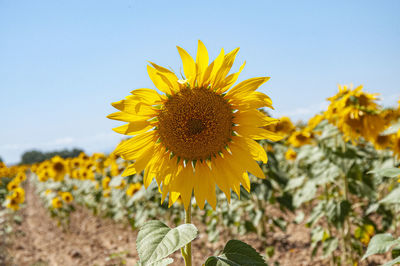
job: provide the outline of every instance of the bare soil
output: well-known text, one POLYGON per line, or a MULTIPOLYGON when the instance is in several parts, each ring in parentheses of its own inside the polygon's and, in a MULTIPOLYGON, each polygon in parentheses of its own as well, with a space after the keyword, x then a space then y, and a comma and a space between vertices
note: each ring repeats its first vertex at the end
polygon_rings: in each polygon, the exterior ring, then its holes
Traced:
MULTIPOLYGON (((8 256, 4 265, 60 266, 91 265, 135 265, 138 260, 135 243, 137 232, 132 230, 126 225, 116 223, 111 220, 94 216, 87 210, 78 206, 76 211, 71 216, 70 226, 67 231, 57 225, 57 221, 51 218, 47 210, 42 206, 40 198, 35 194, 32 187, 28 184, 26 188, 26 206, 17 214, 22 216, 22 223, 14 226, 14 230, 7 241, 7 250, 4 254, 8 256)), ((275 254, 268 260, 268 264, 280 263, 277 265, 329 265, 329 261, 324 260, 319 257, 311 258, 310 237, 310 230, 303 224, 290 223, 285 231, 269 232, 267 244, 263 244, 254 233, 236 238, 251 245, 264 255, 266 246, 275 246, 275 254)), ((192 243, 193 265, 202 265, 207 257, 218 254, 227 241, 227 232, 221 232, 221 241, 214 243, 208 243, 203 224, 194 222, 200 232, 199 237, 192 243)), ((184 265, 179 252, 172 254, 174 261, 173 265, 184 265)), ((359 265, 378 265, 377 262, 382 262, 382 256, 376 256, 373 261, 360 263, 359 265)), ((296 215, 287 215, 287 220, 292 221, 296 215)), ((279 212, 279 210, 272 209, 271 212, 279 212)))

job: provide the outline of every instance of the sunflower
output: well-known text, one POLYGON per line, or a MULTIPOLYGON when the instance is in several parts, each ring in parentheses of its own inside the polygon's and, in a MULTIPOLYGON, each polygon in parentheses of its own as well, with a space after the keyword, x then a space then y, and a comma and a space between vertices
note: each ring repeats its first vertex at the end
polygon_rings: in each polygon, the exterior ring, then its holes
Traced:
POLYGON ((310 118, 307 124, 306 129, 307 130, 311 132, 312 131, 316 128, 315 127, 321 123, 321 121, 325 119, 324 115, 320 114, 315 115, 314 117, 310 118))
POLYGON ((285 159, 288 160, 294 160, 296 159, 297 155, 296 151, 292 150, 294 149, 289 148, 286 152, 285 155, 285 159))
POLYGON ((133 183, 135 184, 130 184, 126 191, 126 195, 131 197, 132 196, 141 189, 141 184, 139 183, 133 183))
POLYGON ((256 161, 268 162, 264 149, 254 140, 267 139, 278 142, 282 137, 261 127, 278 122, 256 109, 264 107, 272 108, 272 102, 268 96, 255 90, 270 79, 266 77, 252 78, 241 82, 232 88, 244 66, 243 63, 238 72, 228 75, 238 52, 238 48, 225 55, 224 49, 210 65, 208 53, 203 43, 199 40, 196 61, 182 48, 177 47, 183 63, 184 78, 180 79, 171 71, 151 62, 147 69, 150 77, 154 84, 163 94, 151 89, 138 89, 125 99, 111 104, 120 111, 107 116, 107 118, 128 122, 128 124, 115 128, 116 132, 134 137, 121 143, 114 152, 126 160, 135 160, 135 164, 130 164, 123 173, 123 177, 144 171, 143 181, 146 189, 155 177, 162 194, 163 201, 169 193, 169 205, 172 205, 180 195, 187 210, 193 191, 198 206, 203 209, 206 200, 214 209, 216 205, 216 185, 222 190, 230 202, 231 189, 240 196, 240 184, 249 192, 250 188, 248 172, 260 178, 266 178, 256 161))
POLYGON ((111 178, 109 177, 104 177, 102 180, 102 184, 103 190, 106 190, 110 188, 109 185, 109 184, 111 180, 111 178))
POLYGON ((61 196, 64 202, 69 203, 71 203, 73 201, 73 197, 71 193, 69 192, 63 192, 62 191, 61 196))
POLYGON ((300 147, 304 145, 311 144, 313 139, 313 133, 312 133, 305 129, 303 129, 301 130, 295 131, 289 138, 288 140, 289 144, 296 148, 300 147))
POLYGON ((51 160, 52 166, 51 164, 51 169, 53 174, 52 177, 54 180, 55 181, 62 181, 64 178, 64 176, 67 171, 67 166, 64 159, 61 157, 57 155, 58 156, 54 156, 51 160))
POLYGON ((6 198, 8 199, 8 203, 6 204, 6 208, 7 208, 11 209, 15 211, 19 210, 19 205, 16 199, 12 198, 6 198))
POLYGON ((20 181, 17 179, 12 179, 7 185, 7 190, 10 191, 14 190, 19 187, 20 181))
POLYGON ((60 198, 58 197, 56 197, 52 199, 52 206, 54 209, 58 209, 62 207, 63 205, 63 204, 60 198))
POLYGON ((372 141, 374 145, 375 149, 379 150, 383 150, 391 146, 394 138, 394 134, 389 134, 385 135, 379 135, 372 141))
POLYGON ((339 93, 333 97, 329 98, 331 102, 327 110, 324 114, 328 121, 338 127, 338 128, 344 135, 345 141, 352 140, 350 141, 355 142, 361 137, 369 141, 373 141, 378 135, 381 132, 389 125, 382 117, 382 111, 379 105, 375 102, 377 94, 370 94, 362 91, 363 86, 357 86, 354 90, 339 86, 339 93))
POLYGON ((23 203, 25 200, 25 192, 23 188, 19 187, 17 187, 17 188, 13 190, 11 195, 7 196, 8 199, 11 200, 17 204, 23 203))
POLYGON ((281 117, 278 123, 271 124, 266 126, 265 129, 275 132, 282 135, 283 136, 287 136, 296 129, 289 117, 281 117))
POLYGON ((15 179, 16 179, 20 182, 22 182, 26 180, 26 175, 24 171, 19 171, 16 176, 15 179))

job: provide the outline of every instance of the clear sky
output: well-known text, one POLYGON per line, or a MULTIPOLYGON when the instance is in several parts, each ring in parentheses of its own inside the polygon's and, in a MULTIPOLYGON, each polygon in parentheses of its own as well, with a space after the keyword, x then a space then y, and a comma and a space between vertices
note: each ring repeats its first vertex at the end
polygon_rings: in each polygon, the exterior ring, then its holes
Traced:
POLYGON ((400 95, 400 1, 165 1, 101 1, 97 0, 39 1, 24 1, 0 0, 0 155, 6 163, 17 163, 25 150, 36 148, 45 151, 64 148, 79 147, 88 152, 110 152, 122 137, 110 129, 122 123, 106 119, 106 115, 114 111, 110 103, 122 99, 133 89, 147 87, 154 88, 147 74, 146 68, 147 60, 170 67, 179 73, 182 68, 180 58, 175 46, 179 45, 195 56, 198 38, 204 41, 213 60, 222 48, 229 51, 237 47, 241 47, 234 69, 246 60, 246 66, 238 81, 255 76, 271 76, 270 80, 260 89, 272 98, 276 111, 272 112, 273 116, 289 115, 295 120, 308 118, 325 107, 326 98, 336 93, 338 84, 363 84, 366 91, 380 93, 384 104, 394 106, 400 95))

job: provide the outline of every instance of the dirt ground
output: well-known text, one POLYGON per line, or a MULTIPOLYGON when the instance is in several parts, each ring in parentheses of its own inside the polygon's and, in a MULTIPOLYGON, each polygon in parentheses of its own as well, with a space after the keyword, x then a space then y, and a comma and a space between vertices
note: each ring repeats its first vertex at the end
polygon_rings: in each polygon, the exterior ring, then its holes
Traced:
MULTIPOLYGON (((7 256, 5 265, 57 266, 94 265, 135 265, 138 260, 135 243, 137 232, 124 225, 116 223, 108 219, 104 219, 94 216, 85 209, 78 206, 76 211, 72 214, 70 227, 68 231, 64 231, 61 227, 57 226, 57 222, 51 218, 38 197, 33 191, 32 187, 28 185, 26 189, 26 207, 19 211, 19 215, 22 216, 22 223, 15 226, 13 232, 7 240, 7 256)), ((329 262, 318 258, 311 259, 310 238, 310 231, 302 224, 298 225, 291 223, 288 227, 286 232, 272 232, 268 234, 268 245, 275 246, 275 255, 268 260, 268 264, 280 263, 277 265, 329 265, 329 262)), ((193 265, 201 265, 207 257, 217 254, 224 246, 226 240, 215 243, 208 243, 206 234, 203 226, 194 221, 200 232, 199 237, 192 243, 193 265)), ((263 254, 265 249, 254 233, 241 237, 236 238, 251 245, 263 254)), ((172 254, 174 261, 173 265, 184 265, 179 252, 172 254)), ((375 263, 364 263, 358 265, 379 265, 375 263)), ((382 258, 376 257, 377 261, 382 258)), ((288 218, 293 220, 294 216, 288 218)), ((222 237, 225 232, 221 232, 222 237)))

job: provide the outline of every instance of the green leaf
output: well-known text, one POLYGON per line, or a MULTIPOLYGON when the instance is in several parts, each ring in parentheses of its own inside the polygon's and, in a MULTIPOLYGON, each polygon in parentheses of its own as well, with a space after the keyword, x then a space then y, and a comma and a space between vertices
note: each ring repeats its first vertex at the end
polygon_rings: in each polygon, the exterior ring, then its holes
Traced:
POLYGON ((400 257, 397 257, 397 258, 386 263, 381 266, 390 266, 394 265, 398 263, 400 263, 400 257))
POLYGON ((251 266, 249 265, 258 266, 267 265, 264 260, 262 256, 253 248, 247 244, 241 241, 237 240, 229 240, 226 245, 220 256, 215 256, 209 257, 205 263, 205 266, 251 266))
POLYGON ((295 207, 299 207, 302 203, 309 201, 313 199, 317 191, 317 189, 315 183, 311 180, 305 183, 304 187, 299 190, 295 192, 293 199, 293 203, 295 207))
POLYGON ((337 249, 338 245, 338 239, 336 238, 331 237, 331 238, 326 239, 323 244, 323 257, 327 257, 329 256, 337 249))
POLYGON ((385 168, 383 169, 377 169, 369 172, 367 173, 377 174, 378 176, 382 176, 386 177, 395 178, 400 176, 400 168, 385 168))
POLYGON ((399 204, 400 202, 400 186, 399 186, 393 190, 384 198, 377 203, 381 204, 399 204))
POLYGON ((387 233, 385 234, 378 234, 376 235, 371 239, 366 252, 362 258, 361 260, 363 260, 369 256, 376 254, 379 254, 387 252, 392 246, 396 244, 400 244, 400 240, 398 239, 394 239, 392 235, 387 233))
POLYGON ((299 177, 290 179, 286 187, 285 186, 285 191, 288 191, 296 188, 301 186, 304 182, 305 178, 305 176, 301 176, 299 177))
MULTIPOLYGON (((196 238, 198 231, 196 227, 192 224, 184 224, 172 229, 163 223, 157 220, 153 220, 146 223, 142 226, 138 234, 136 242, 138 254, 142 265, 154 265, 151 263, 161 263, 160 261, 177 250, 181 248, 196 238)), ((166 264, 153 264, 156 265, 168 265, 166 264)))
POLYGON ((143 266, 147 265, 152 266, 165 266, 170 264, 174 261, 173 260, 172 258, 166 258, 162 259, 156 262, 149 264, 144 264, 140 262, 136 265, 139 266, 143 266))

